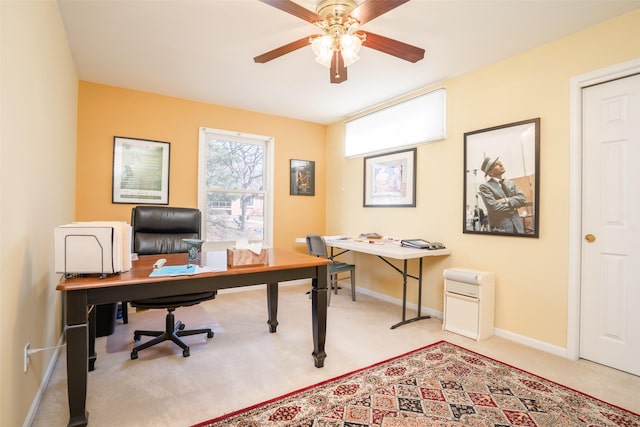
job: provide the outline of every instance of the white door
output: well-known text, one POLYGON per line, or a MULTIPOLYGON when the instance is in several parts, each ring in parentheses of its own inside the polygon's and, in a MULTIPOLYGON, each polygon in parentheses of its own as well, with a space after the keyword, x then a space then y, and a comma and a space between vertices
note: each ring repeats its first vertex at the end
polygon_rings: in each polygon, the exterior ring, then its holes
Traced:
POLYGON ((582 255, 580 323, 580 357, 640 376, 640 74, 583 89, 583 134, 582 255))

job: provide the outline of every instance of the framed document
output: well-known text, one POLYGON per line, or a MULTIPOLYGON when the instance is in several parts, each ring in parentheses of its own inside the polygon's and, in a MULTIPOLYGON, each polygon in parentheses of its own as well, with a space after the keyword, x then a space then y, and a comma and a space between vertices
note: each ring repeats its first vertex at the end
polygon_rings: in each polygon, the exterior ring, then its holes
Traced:
POLYGON ((169 173, 170 143, 157 141, 114 136, 112 195, 112 203, 151 204, 169 204, 169 173))

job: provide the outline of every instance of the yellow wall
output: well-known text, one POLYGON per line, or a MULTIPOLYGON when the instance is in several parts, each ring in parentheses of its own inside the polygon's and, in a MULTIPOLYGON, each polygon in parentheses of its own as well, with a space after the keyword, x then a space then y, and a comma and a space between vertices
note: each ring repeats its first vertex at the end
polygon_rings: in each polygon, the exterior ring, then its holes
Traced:
POLYGON ((25 421, 54 354, 51 350, 31 355, 28 372, 23 372, 24 347, 29 342, 34 349, 59 345, 62 333, 61 294, 54 289, 59 277, 53 267, 53 231, 56 226, 74 220, 75 191, 75 171, 77 76, 56 2, 50 1, 0 1, 0 19, 2 55, 1 65, 0 186, 0 347, 0 426, 21 426, 25 421))
MULTIPOLYGON (((419 146, 417 165, 417 208, 362 208, 363 158, 344 160, 343 155, 343 123, 332 124, 328 131, 328 162, 333 165, 327 181, 327 200, 342 207, 340 212, 327 211, 327 234, 355 234, 372 232, 404 238, 417 237, 443 241, 452 251, 452 256, 428 261, 425 270, 427 285, 422 304, 437 311, 443 310, 442 269, 450 267, 466 267, 494 272, 496 276, 496 327, 504 331, 565 349, 567 344, 569 179, 569 86, 571 77, 640 57, 640 10, 461 77, 444 82, 447 92, 447 140, 419 146), (463 133, 536 117, 541 117, 540 193, 540 235, 539 239, 462 234, 463 190, 463 133)), ((402 294, 398 275, 373 257, 356 256, 358 285, 399 298, 402 294)), ((417 302, 416 294, 410 292, 410 301, 417 302)))
POLYGON ((318 124, 229 108, 80 81, 79 89, 78 120, 77 191, 76 206, 77 220, 123 220, 129 222, 132 204, 112 204, 113 136, 121 136, 170 142, 170 177, 169 206, 197 207, 197 170, 199 127, 206 127, 275 137, 274 246, 304 251, 304 247, 294 243, 294 238, 310 232, 323 232, 325 221, 325 152, 326 126, 318 124), (316 161, 316 196, 289 196, 289 162, 291 158, 316 161))

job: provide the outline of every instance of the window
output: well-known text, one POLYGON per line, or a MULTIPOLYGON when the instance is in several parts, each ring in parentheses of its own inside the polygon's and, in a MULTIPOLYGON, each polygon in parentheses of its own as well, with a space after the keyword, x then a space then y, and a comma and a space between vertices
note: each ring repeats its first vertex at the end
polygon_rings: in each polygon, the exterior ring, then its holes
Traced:
POLYGON ((446 94, 445 89, 439 89, 346 122, 345 149, 345 156, 350 157, 433 141, 445 138, 446 108, 446 94))
POLYGON ((198 205, 203 214, 203 239, 207 241, 208 250, 213 245, 227 246, 239 240, 248 240, 254 242, 261 242, 266 246, 272 246, 272 190, 273 175, 272 171, 273 145, 272 138, 206 128, 201 128, 199 144, 199 166, 198 205))

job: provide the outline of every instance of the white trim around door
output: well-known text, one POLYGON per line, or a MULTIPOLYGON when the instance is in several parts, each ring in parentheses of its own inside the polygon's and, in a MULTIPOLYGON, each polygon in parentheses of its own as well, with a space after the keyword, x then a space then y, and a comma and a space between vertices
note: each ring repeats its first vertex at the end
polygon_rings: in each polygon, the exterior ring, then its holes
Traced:
POLYGON ((570 179, 569 210, 569 261, 568 284, 568 311, 567 334, 567 357, 575 360, 579 358, 580 350, 580 287, 582 231, 581 225, 582 183, 582 90, 586 87, 640 73, 640 58, 570 78, 570 179))

